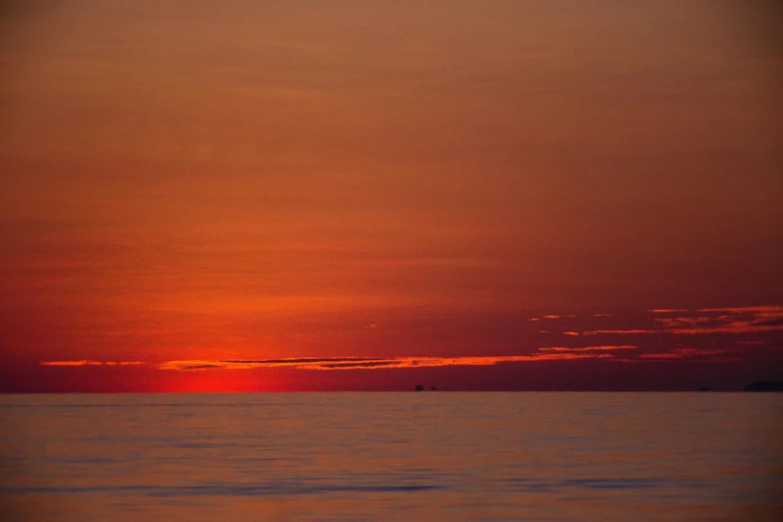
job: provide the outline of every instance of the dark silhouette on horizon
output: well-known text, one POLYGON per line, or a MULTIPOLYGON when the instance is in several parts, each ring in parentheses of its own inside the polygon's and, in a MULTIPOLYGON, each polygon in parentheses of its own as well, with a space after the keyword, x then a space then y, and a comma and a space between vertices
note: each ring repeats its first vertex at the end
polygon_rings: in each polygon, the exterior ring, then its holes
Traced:
POLYGON ((783 383, 778 381, 764 380, 757 380, 749 383, 744 387, 744 391, 755 391, 759 392, 774 391, 778 392, 783 391, 783 383))

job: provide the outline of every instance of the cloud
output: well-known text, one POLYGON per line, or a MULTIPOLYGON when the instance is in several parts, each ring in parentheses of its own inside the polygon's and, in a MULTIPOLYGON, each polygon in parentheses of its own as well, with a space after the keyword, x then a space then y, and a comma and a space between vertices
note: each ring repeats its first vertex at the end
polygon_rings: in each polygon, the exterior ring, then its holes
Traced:
POLYGON ((562 333, 565 335, 570 336, 578 336, 581 334, 578 332, 571 331, 567 331, 562 333))
POLYGON ((667 333, 682 335, 695 335, 721 333, 726 334, 759 333, 779 331, 783 331, 783 325, 779 324, 772 325, 762 324, 752 321, 735 321, 725 325, 713 327, 691 328, 679 328, 667 330, 667 333))
POLYGON ((573 348, 565 347, 553 347, 539 348, 539 351, 570 352, 583 352, 606 351, 621 350, 636 349, 639 347, 635 345, 608 345, 604 346, 593 346, 573 348))
POLYGON ((697 357, 705 357, 715 355, 721 355, 735 351, 736 350, 724 349, 706 349, 686 347, 672 349, 668 352, 656 353, 649 353, 640 355, 640 358, 647 359, 685 359, 697 357))
POLYGON ((655 353, 643 354, 639 357, 642 359, 682 359, 684 355, 668 352, 661 353, 655 353))
POLYGON ((652 320, 666 327, 682 326, 682 325, 714 322, 718 320, 718 318, 712 317, 677 317, 673 318, 655 318, 652 320))
POLYGON ((764 319, 754 322, 755 325, 760 326, 783 326, 783 318, 773 318, 771 319, 764 319))
POLYGON ((680 309, 658 309, 648 311, 652 313, 658 313, 679 314, 688 313, 693 315, 680 315, 675 317, 651 318, 660 328, 642 329, 605 329, 584 331, 582 335, 594 335, 605 334, 609 335, 646 334, 696 335, 715 334, 736 334, 759 333, 783 331, 783 306, 755 306, 751 307, 719 308, 705 308, 692 311, 680 309), (712 316, 702 314, 722 314, 712 316))
POLYGON ((783 316, 783 306, 773 305, 767 306, 734 307, 726 308, 705 308, 695 310, 698 312, 724 313, 743 314, 767 314, 771 313, 777 316, 783 316))
MULTIPOLYGON (((434 357, 429 356, 421 357, 307 357, 264 359, 174 360, 155 365, 158 369, 179 371, 228 370, 243 370, 263 368, 287 368, 318 371, 390 369, 402 369, 455 366, 489 366, 505 363, 515 363, 596 359, 623 362, 685 361, 699 362, 723 362, 739 360, 735 357, 725 357, 725 355, 738 350, 681 347, 665 352, 640 354, 639 358, 617 357, 611 352, 639 349, 637 345, 623 344, 574 347, 551 346, 538 348, 533 354, 525 355, 434 357)), ((75 367, 84 366, 115 366, 148 364, 140 361, 117 361, 66 360, 62 361, 44 361, 39 364, 46 366, 75 367)))
POLYGON ((691 318, 684 317, 676 318, 669 331, 676 334, 688 334, 725 333, 729 334, 783 331, 783 306, 758 306, 752 307, 701 309, 696 311, 703 313, 719 313, 724 314, 712 319, 703 317, 691 318), (697 323, 713 321, 717 323, 711 326, 679 328, 676 326, 693 325, 697 323))
POLYGON ((592 354, 584 353, 586 354, 564 353, 554 353, 552 354, 544 354, 532 356, 526 360, 532 361, 549 360, 565 360, 588 359, 609 359, 614 357, 610 354, 603 353, 599 354, 592 354))
POLYGON ((105 361, 83 360, 63 360, 59 361, 41 361, 40 366, 56 366, 67 367, 90 366, 118 366, 141 365, 146 363, 139 361, 105 361))
POLYGON ((570 353, 582 351, 587 352, 622 348, 610 347, 589 347, 585 350, 571 349, 541 349, 540 352, 556 352, 554 353, 538 353, 520 356, 476 356, 454 357, 393 357, 389 358, 371 357, 300 358, 247 360, 178 360, 165 362, 159 365, 159 369, 170 370, 240 369, 269 368, 285 367, 308 370, 342 370, 383 368, 388 369, 457 366, 489 366, 501 363, 533 362, 540 361, 611 358, 611 354, 599 353, 570 353))
POLYGON ((662 333, 658 330, 634 329, 629 329, 625 330, 592 330, 583 332, 582 335, 586 335, 615 334, 651 334, 662 333))

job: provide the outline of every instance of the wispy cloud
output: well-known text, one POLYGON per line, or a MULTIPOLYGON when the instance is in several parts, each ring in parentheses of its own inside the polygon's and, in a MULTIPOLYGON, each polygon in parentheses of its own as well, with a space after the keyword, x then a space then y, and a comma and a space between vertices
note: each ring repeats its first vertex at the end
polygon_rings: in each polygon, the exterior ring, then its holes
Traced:
POLYGON ((615 356, 614 352, 621 351, 638 350, 640 346, 628 344, 600 345, 575 347, 553 346, 539 348, 533 353, 525 355, 435 357, 364 357, 358 356, 336 357, 311 357, 256 359, 206 359, 174 360, 155 364, 138 361, 111 361, 77 360, 45 361, 39 363, 44 366, 76 367, 81 366, 116 366, 148 364, 160 370, 191 371, 218 369, 227 370, 243 370, 263 368, 287 368, 319 371, 342 370, 401 369, 455 366, 489 366, 505 363, 524 363, 546 361, 565 361, 595 359, 623 362, 647 362, 664 361, 709 362, 734 361, 739 358, 727 355, 740 349, 729 349, 678 347, 665 352, 645 353, 637 357, 615 356))
MULTIPOLYGON (((556 349, 547 348, 538 353, 520 356, 430 357, 393 357, 389 358, 371 357, 300 358, 282 359, 238 360, 182 360, 170 361, 160 364, 159 368, 167 370, 245 369, 286 367, 309 370, 330 370, 414 368, 454 366, 487 366, 504 363, 606 358, 610 358, 611 354, 593 353, 572 353, 568 351, 560 352, 556 349)), ((585 351, 601 351, 607 347, 594 347, 594 349, 585 351)))
POLYGON ((697 313, 720 313, 719 317, 678 317, 673 319, 669 326, 669 332, 677 334, 691 334, 718 333, 732 334, 783 331, 783 306, 756 306, 750 307, 699 309, 697 313), (704 323, 704 326, 696 326, 700 323, 704 323))
POLYGON ((783 331, 783 306, 753 306, 751 307, 719 308, 708 308, 692 310, 678 309, 662 309, 648 310, 654 314, 679 314, 674 317, 653 317, 652 320, 659 328, 615 329, 600 329, 584 331, 582 335, 672 334, 677 335, 734 334, 761 333, 783 331), (719 315, 704 315, 706 314, 721 314, 719 315))
POLYGON ((679 328, 667 330, 668 333, 683 335, 695 335, 721 333, 726 334, 758 333, 783 331, 783 324, 762 324, 752 321, 734 321, 722 326, 710 327, 684 328, 679 328))
POLYGON ((591 352, 637 349, 639 347, 635 345, 607 345, 605 346, 592 346, 572 348, 568 347, 550 347, 540 348, 539 351, 548 351, 564 353, 591 352))
POLYGON ((60 366, 67 367, 90 366, 118 366, 141 365, 146 363, 139 361, 106 361, 84 360, 61 360, 59 361, 41 361, 39 365, 46 366, 60 366))
POLYGON ((642 354, 639 359, 646 359, 667 360, 671 359, 674 360, 678 360, 684 357, 680 354, 669 352, 663 352, 659 353, 642 354))
POLYGON ((723 313, 744 314, 748 313, 753 314, 774 314, 777 316, 783 316, 783 306, 773 305, 766 306, 735 307, 723 308, 705 308, 695 310, 698 312, 712 312, 723 313))
POLYGON ((591 330, 583 332, 582 335, 589 335, 612 334, 649 334, 662 333, 658 330, 640 329, 619 329, 615 330, 607 329, 602 329, 600 330, 591 330))
MULTIPOLYGON (((677 360, 707 357, 735 352, 737 350, 723 349, 708 349, 685 347, 680 348, 675 348, 667 352, 641 354, 640 358, 645 359, 668 360, 677 360)), ((724 361, 727 358, 721 358, 717 360, 724 361)), ((735 357, 730 360, 738 360, 735 357)), ((710 360, 716 360, 713 358, 710 360)))
POLYGON ((547 314, 549 315, 544 315, 540 317, 536 316, 537 317, 532 317, 527 320, 532 321, 539 321, 543 319, 550 320, 556 320, 566 318, 573 318, 577 317, 576 314, 559 315, 555 314, 547 314))
POLYGON ((718 320, 717 318, 713 317, 676 317, 672 318, 655 318, 652 320, 666 327, 678 327, 680 326, 714 322, 718 320))

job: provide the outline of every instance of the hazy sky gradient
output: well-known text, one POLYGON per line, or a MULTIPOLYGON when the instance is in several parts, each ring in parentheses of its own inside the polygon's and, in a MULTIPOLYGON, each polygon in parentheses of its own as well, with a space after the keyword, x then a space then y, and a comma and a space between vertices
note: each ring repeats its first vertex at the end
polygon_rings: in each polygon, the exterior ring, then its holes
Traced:
MULTIPOLYGON (((517 1, 395 2, 158 2, 134 1, 12 2, 2 12, 0 47, 0 242, 0 353, 6 366, 52 360, 165 361, 309 357, 526 356, 549 344, 526 321, 541 314, 641 313, 646 309, 740 307, 783 304, 783 205, 783 53, 769 21, 773 10, 766 2, 651 1, 647 2, 517 1)), ((603 329, 629 329, 620 319, 603 329)), ((765 343, 780 345, 779 332, 765 343)))

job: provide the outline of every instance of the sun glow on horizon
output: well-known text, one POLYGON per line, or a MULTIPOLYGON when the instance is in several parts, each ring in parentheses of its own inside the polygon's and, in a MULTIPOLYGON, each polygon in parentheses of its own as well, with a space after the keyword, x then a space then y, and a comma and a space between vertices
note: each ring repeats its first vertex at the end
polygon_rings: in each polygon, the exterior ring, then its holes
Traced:
POLYGON ((780 85, 773 71, 781 56, 732 2, 317 2, 100 2, 13 2, 2 14, 3 103, 0 174, 0 391, 126 390, 408 389, 410 379, 431 375, 455 388, 510 389, 558 387, 606 388, 614 378, 628 386, 689 389, 711 379, 735 390, 751 374, 778 379, 783 318, 781 209, 780 85))

